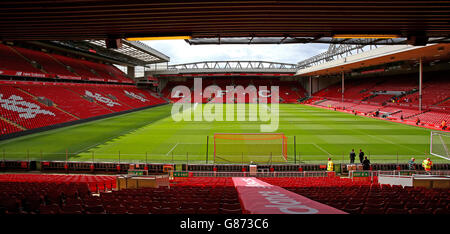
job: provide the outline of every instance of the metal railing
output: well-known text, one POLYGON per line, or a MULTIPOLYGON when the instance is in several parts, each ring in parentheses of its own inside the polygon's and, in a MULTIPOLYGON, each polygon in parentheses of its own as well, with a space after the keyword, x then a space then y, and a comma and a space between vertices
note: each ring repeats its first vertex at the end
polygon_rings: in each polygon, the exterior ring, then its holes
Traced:
POLYGON ((370 177, 370 181, 374 181, 373 179, 376 175, 376 177, 381 176, 395 176, 399 177, 404 176, 425 175, 442 176, 450 176, 450 171, 446 170, 437 170, 428 172, 424 171, 416 170, 398 170, 380 171, 382 170, 374 171, 360 171, 352 170, 354 171, 349 171, 349 178, 353 180, 356 176, 354 175, 360 175, 366 173, 368 174, 358 177, 370 177))

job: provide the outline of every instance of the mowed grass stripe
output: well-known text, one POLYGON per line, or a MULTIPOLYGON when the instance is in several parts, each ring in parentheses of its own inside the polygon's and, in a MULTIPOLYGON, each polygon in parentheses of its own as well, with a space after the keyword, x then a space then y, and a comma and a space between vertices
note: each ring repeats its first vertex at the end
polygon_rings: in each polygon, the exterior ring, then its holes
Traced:
MULTIPOLYGON (((209 136, 208 149, 208 163, 212 162, 214 149, 213 138, 214 133, 255 133, 260 132, 260 125, 268 122, 254 121, 184 121, 176 122, 170 117, 171 105, 167 105, 85 124, 15 139, 0 143, 0 150, 5 149, 7 159, 22 159, 26 157, 26 150, 30 152, 31 158, 40 159, 40 150, 44 151, 43 158, 47 160, 65 160, 65 149, 69 149, 70 159, 77 161, 91 161, 93 153, 96 161, 118 161, 120 152, 120 161, 142 161, 146 159, 151 162, 183 162, 187 160, 194 163, 205 163, 207 147, 206 137, 209 136)), ((348 160, 348 155, 353 147, 357 152, 361 148, 370 156, 372 162, 396 162, 398 153, 400 162, 405 162, 412 156, 419 158, 424 157, 429 147, 429 130, 412 126, 395 123, 307 106, 295 104, 280 104, 280 118, 279 129, 275 132, 284 133, 288 138, 288 160, 290 164, 294 161, 293 140, 295 135, 297 144, 297 163, 299 158, 305 162, 324 162, 330 155, 339 160, 348 160)), ((439 157, 434 157, 435 162, 447 162, 439 157)), ((203 106, 198 104, 196 110, 201 110, 203 106)), ((246 115, 248 118, 248 104, 246 115)))

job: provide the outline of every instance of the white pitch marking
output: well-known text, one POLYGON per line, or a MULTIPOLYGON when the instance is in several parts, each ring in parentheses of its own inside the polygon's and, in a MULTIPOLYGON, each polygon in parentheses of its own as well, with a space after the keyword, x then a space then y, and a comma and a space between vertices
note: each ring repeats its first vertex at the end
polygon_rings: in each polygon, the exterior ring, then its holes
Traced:
POLYGON ((317 144, 313 143, 313 145, 322 151, 326 153, 330 156, 332 156, 330 153, 319 146, 317 144))
POLYGON ((170 153, 176 148, 179 143, 176 143, 172 149, 166 154, 166 156, 170 154, 168 153, 170 153))

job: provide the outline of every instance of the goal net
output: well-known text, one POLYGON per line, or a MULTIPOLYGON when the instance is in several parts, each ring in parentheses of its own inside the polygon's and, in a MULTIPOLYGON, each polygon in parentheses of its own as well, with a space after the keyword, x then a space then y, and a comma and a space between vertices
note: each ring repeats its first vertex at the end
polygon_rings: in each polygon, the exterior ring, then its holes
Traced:
POLYGON ((449 152, 450 146, 450 134, 442 132, 431 132, 430 143, 430 154, 436 156, 450 160, 450 156, 449 152))
POLYGON ((214 134, 214 159, 215 163, 248 163, 252 162, 257 163, 270 163, 287 162, 287 137, 281 133, 245 133, 241 134, 225 133, 214 134))

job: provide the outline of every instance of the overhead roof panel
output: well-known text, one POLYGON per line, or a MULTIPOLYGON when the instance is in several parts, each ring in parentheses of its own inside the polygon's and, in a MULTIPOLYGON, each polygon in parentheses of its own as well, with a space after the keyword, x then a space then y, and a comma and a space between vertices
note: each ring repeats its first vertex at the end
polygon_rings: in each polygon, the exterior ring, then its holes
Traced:
POLYGON ((397 34, 403 37, 416 34, 423 34, 428 37, 450 37, 450 3, 446 1, 411 1, 401 0, 383 1, 329 0, 307 1, 224 1, 212 0, 206 1, 180 0, 130 0, 124 1, 102 0, 73 0, 57 1, 39 0, 17 1, 5 0, 0 2, 0 40, 76 40, 160 36, 190 35, 194 38, 257 37, 284 37, 288 35, 293 38, 311 37, 315 38, 330 37, 337 33, 382 33, 397 34))

